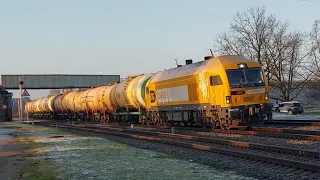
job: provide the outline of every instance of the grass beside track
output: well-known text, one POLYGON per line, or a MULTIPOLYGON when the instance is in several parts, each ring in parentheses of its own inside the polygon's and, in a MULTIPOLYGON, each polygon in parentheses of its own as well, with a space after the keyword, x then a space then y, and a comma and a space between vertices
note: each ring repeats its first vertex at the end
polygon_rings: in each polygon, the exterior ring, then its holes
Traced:
POLYGON ((26 166, 19 171, 15 179, 105 179, 254 179, 247 177, 243 177, 232 171, 225 171, 217 170, 211 167, 196 163, 176 159, 170 155, 132 147, 90 135, 80 135, 59 129, 59 133, 60 137, 54 137, 56 134, 55 128, 39 126, 33 126, 24 124, 20 124, 22 131, 17 131, 14 135, 16 139, 27 146, 30 154, 20 159, 25 162, 26 166))
MULTIPOLYGON (((276 158, 272 156, 267 156, 259 154, 243 152, 241 151, 229 149, 219 148, 212 146, 203 145, 192 143, 179 142, 166 139, 163 139, 147 135, 151 132, 145 132, 140 135, 137 135, 129 130, 112 131, 108 128, 101 128, 97 127, 95 128, 91 127, 87 127, 83 125, 82 126, 64 125, 60 125, 57 127, 63 128, 83 131, 100 133, 105 134, 113 135, 123 137, 130 138, 155 142, 177 146, 184 147, 201 150, 202 151, 207 151, 226 155, 252 159, 258 161, 284 165, 290 167, 294 167, 298 169, 302 169, 314 172, 320 172, 320 166, 317 164, 313 164, 297 161, 293 161, 286 159, 280 158, 276 158)), ((204 138, 196 137, 185 135, 178 135, 186 139, 195 141, 200 140, 210 140, 204 138)), ((262 147, 263 145, 256 144, 256 148, 269 149, 273 149, 276 151, 280 151, 279 147, 262 147)), ((318 152, 307 152, 313 154, 315 153, 317 158, 320 156, 318 152)), ((250 147, 249 143, 241 143, 244 145, 250 147)), ((290 150, 285 148, 282 148, 285 152, 290 150)), ((49 124, 39 124, 43 125, 52 126, 49 124)), ((162 133, 155 133, 160 135, 164 133, 162 133)), ((233 144, 237 142, 235 142, 228 142, 233 144)), ((302 150, 298 150, 299 153, 302 150)), ((290 149, 291 151, 295 149, 290 149)))

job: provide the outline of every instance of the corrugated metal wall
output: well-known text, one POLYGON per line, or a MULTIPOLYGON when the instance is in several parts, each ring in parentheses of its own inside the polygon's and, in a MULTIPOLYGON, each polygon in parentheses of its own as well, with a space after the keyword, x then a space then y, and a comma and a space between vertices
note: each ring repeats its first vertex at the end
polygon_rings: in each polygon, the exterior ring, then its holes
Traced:
POLYGON ((56 89, 71 88, 89 88, 93 86, 106 85, 121 81, 120 80, 120 75, 0 75, 0 86, 2 85, 6 89, 19 89, 19 76, 22 80, 24 82, 23 87, 25 89, 53 89, 58 88, 56 89))

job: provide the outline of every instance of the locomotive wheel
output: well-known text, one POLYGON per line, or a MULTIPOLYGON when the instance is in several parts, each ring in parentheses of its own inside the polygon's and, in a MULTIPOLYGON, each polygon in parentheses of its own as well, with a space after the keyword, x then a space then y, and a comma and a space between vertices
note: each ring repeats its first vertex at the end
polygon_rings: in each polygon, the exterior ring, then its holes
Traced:
POLYGON ((223 124, 222 126, 221 124, 221 129, 225 130, 229 130, 230 128, 228 124, 223 124))
POLYGON ((218 122, 214 121, 212 122, 212 126, 211 126, 213 130, 218 128, 218 122))

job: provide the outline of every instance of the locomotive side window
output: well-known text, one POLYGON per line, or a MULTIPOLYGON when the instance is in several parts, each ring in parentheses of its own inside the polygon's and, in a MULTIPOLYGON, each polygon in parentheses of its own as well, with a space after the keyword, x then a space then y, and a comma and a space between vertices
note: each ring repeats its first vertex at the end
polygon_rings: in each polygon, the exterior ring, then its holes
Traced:
POLYGON ((217 76, 211 76, 210 79, 210 86, 221 85, 222 85, 222 81, 219 75, 215 75, 217 76))
POLYGON ((154 91, 150 91, 150 102, 153 103, 155 102, 156 96, 154 91))
POLYGON ((146 89, 146 93, 149 94, 149 88, 147 87, 146 89))

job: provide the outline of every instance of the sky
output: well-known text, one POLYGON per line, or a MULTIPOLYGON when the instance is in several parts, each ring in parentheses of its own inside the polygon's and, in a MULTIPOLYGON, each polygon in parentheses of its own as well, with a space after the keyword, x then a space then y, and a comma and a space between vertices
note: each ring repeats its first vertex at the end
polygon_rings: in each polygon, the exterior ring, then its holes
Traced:
MULTIPOLYGON (((301 1, 295 0, 160 0, 58 0, 46 0, 0 0, 0 74, 101 74, 118 74, 122 77, 137 74, 155 72, 176 66, 175 59, 182 65, 186 59, 193 59, 193 61, 199 61, 209 54, 208 49, 212 48, 217 34, 228 29, 234 15, 238 12, 256 6, 265 6, 268 14, 274 14, 278 20, 289 22, 292 29, 305 30, 310 30, 315 19, 320 18, 320 0, 301 1)), ((48 91, 29 90, 32 99, 47 95, 48 91)), ((15 98, 20 94, 16 91, 12 91, 15 98)))

